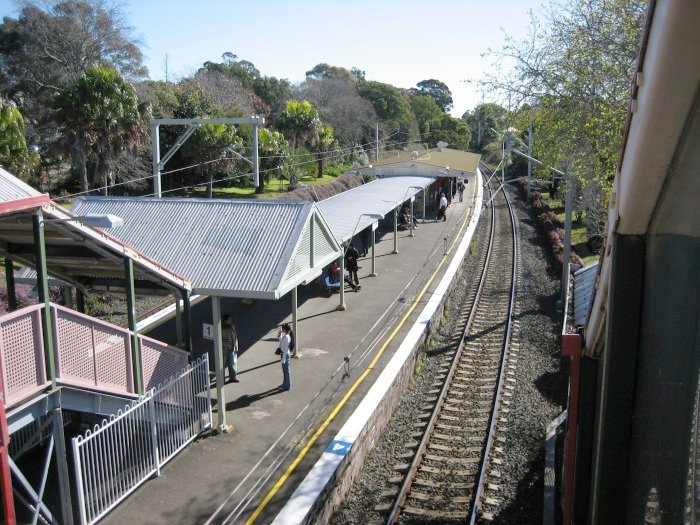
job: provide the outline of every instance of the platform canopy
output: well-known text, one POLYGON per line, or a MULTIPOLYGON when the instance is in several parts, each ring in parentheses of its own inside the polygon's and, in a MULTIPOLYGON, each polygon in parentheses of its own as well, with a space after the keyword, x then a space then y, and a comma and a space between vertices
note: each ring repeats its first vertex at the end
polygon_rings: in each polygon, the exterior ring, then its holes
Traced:
POLYGON ((423 150, 402 150, 390 151, 387 156, 360 168, 362 172, 384 177, 395 176, 414 176, 453 177, 465 179, 470 176, 476 175, 481 156, 480 154, 467 152, 446 148, 423 150))
POLYGON ((191 286, 188 280, 142 253, 118 240, 103 229, 86 226, 74 215, 52 201, 48 195, 39 192, 0 167, 0 256, 31 268, 35 267, 36 249, 34 231, 34 218, 41 210, 48 274, 66 284, 86 291, 90 289, 104 289, 119 291, 126 289, 124 260, 128 258, 134 262, 135 286, 140 294, 169 294, 178 289, 190 290, 191 286))
POLYGON ((431 177, 415 176, 403 176, 378 179, 346 191, 317 203, 320 210, 338 242, 342 244, 347 242, 355 235, 418 194, 432 183, 435 179, 431 177))
POLYGON ((81 197, 74 202, 73 211, 78 214, 93 213, 118 215, 126 223, 114 232, 117 237, 192 280, 193 293, 225 297, 276 299, 320 273, 321 269, 341 255, 341 249, 314 202, 168 198, 106 197, 81 197))

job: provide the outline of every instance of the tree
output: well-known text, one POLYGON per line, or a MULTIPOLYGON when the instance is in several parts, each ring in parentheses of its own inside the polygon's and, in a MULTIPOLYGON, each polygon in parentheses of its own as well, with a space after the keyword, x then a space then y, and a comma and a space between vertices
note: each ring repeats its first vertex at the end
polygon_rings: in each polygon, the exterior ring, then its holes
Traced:
POLYGON ((440 108, 446 113, 453 107, 453 101, 451 92, 447 85, 440 81, 435 79, 429 79, 417 83, 417 87, 420 94, 428 96, 433 99, 440 108))
POLYGON ((482 152, 485 146, 495 140, 499 131, 503 131, 507 126, 507 110, 499 105, 494 103, 482 103, 473 110, 465 112, 462 118, 469 126, 471 131, 472 139, 470 147, 475 151, 482 152))
POLYGON ((252 89, 244 87, 238 77, 228 75, 222 71, 200 69, 191 80, 200 86, 203 93, 225 112, 238 110, 245 115, 256 115, 268 118, 270 113, 270 108, 266 103, 253 93, 252 89))
POLYGON ((256 193, 261 194, 264 192, 264 184, 269 183, 272 172, 276 171, 280 172, 280 168, 284 165, 286 160, 289 156, 289 144, 281 133, 264 128, 259 130, 258 141, 258 145, 260 156, 260 178, 256 193))
POLYGON ((318 80, 307 79, 299 88, 300 98, 308 100, 317 108, 321 117, 333 127, 334 135, 342 145, 359 144, 373 140, 374 136, 372 124, 379 120, 371 103, 360 97, 354 84, 350 84, 344 81, 331 78, 322 78, 318 80))
POLYGON ((318 139, 318 130, 320 127, 320 121, 317 111, 311 103, 305 100, 301 101, 289 100, 284 110, 277 121, 277 126, 289 139, 293 148, 297 148, 306 144, 311 145, 315 144, 318 139))
POLYGON ((47 91, 49 97, 53 96, 67 84, 84 73, 88 68, 100 64, 108 65, 130 79, 142 78, 148 73, 142 64, 143 56, 139 48, 140 42, 131 35, 132 28, 126 24, 120 6, 106 0, 66 0, 50 2, 26 0, 16 21, 6 17, 0 27, 0 67, 15 92, 20 92, 25 96, 36 96, 47 91))
POLYGON ((337 141, 334 136, 332 126, 328 125, 326 126, 319 127, 318 132, 318 138, 313 147, 313 152, 316 157, 318 164, 318 170, 316 178, 319 178, 323 176, 323 169, 326 155, 335 147, 337 147, 337 141))
MULTIPOLYGON (((544 22, 532 15, 529 37, 519 42, 509 38, 501 51, 490 51, 498 67, 506 62, 515 64, 509 74, 486 77, 482 85, 489 91, 506 97, 523 111, 515 111, 513 125, 524 130, 531 119, 534 129, 534 153, 547 165, 562 169, 568 166, 579 180, 582 190, 592 183, 600 188, 588 193, 602 196, 596 207, 606 208, 606 198, 616 171, 616 164, 647 3, 641 0, 575 0, 568 4, 554 4, 543 16, 544 22)), ((591 210, 591 216, 601 216, 600 210, 591 210)))
POLYGON ((317 64, 312 70, 306 72, 306 77, 309 79, 316 79, 327 78, 340 80, 351 83, 356 83, 356 76, 345 68, 330 65, 325 63, 317 64))
POLYGON ((429 133, 434 122, 440 119, 445 114, 442 110, 432 98, 426 95, 416 95, 410 98, 410 105, 418 123, 418 127, 421 134, 427 134, 429 133))
POLYGON ((133 89, 116 70, 102 66, 92 66, 80 77, 63 90, 55 97, 53 105, 63 138, 63 151, 69 156, 74 171, 78 173, 83 192, 101 185, 106 195, 108 185, 114 184, 118 174, 114 172, 114 161, 129 150, 135 150, 147 135, 146 131, 150 113, 149 104, 139 103, 133 89))
POLYGON ((391 85, 374 81, 366 81, 358 84, 358 92, 360 96, 371 102, 377 114, 383 122, 386 127, 392 130, 396 130, 404 135, 404 138, 407 140, 417 134, 418 126, 415 117, 408 101, 409 97, 407 92, 401 90, 391 85))
MULTIPOLYGON (((173 159, 173 168, 192 166, 193 176, 181 178, 181 184, 186 185, 200 184, 205 179, 207 186, 207 197, 211 199, 214 180, 216 176, 223 178, 229 176, 231 171, 237 163, 238 156, 230 153, 230 149, 237 150, 243 144, 243 140, 238 136, 236 127, 232 125, 221 125, 207 124, 199 127, 184 144, 173 159)), ((240 116, 240 113, 226 113, 219 107, 203 91, 199 85, 190 81, 184 81, 178 87, 178 97, 179 105, 175 113, 174 118, 202 118, 233 117, 240 116)), ((166 144, 172 144, 176 136, 170 131, 166 144)), ((246 164, 244 169, 248 170, 250 166, 246 164)))
POLYGON ((0 98, 0 165, 26 182, 31 182, 31 176, 38 163, 38 155, 27 147, 22 114, 14 104, 5 102, 0 98))
POLYGON ((439 141, 447 142, 450 148, 459 150, 468 151, 471 139, 471 132, 467 124, 462 120, 443 113, 439 118, 434 121, 429 133, 424 137, 427 143, 433 147, 437 146, 439 141))
POLYGON ((255 94, 266 103, 270 109, 270 113, 269 117, 271 121, 275 122, 286 107, 286 102, 292 98, 289 80, 266 76, 255 79, 253 83, 253 89, 255 94))

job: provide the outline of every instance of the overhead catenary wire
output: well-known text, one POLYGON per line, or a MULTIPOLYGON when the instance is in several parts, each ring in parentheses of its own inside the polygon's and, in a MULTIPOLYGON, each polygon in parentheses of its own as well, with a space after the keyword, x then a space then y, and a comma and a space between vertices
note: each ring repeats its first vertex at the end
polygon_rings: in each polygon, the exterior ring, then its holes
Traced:
MULTIPOLYGON (((315 164, 320 160, 325 162, 341 155, 343 151, 350 151, 358 147, 374 144, 376 140, 366 144, 345 148, 328 152, 327 156, 323 157, 315 157, 309 160, 290 164, 288 168, 293 168, 310 164, 315 164)), ((212 159, 188 166, 174 169, 166 172, 161 172, 161 176, 197 168, 208 164, 230 160, 238 160, 237 157, 220 157, 222 158, 212 159)), ((101 186, 92 189, 61 196, 54 199, 57 202, 68 200, 73 198, 98 192, 103 190, 106 186, 101 186)), ((142 177, 134 178, 110 185, 108 188, 113 188, 131 184, 152 179, 156 176, 152 174, 142 177)), ((213 183, 253 176, 253 172, 247 172, 235 175, 231 175, 210 181, 213 183)), ((161 191, 161 193, 171 193, 177 191, 189 189, 204 184, 209 184, 209 181, 202 181, 177 188, 161 191)), ((259 157, 259 159, 268 159, 288 157, 314 155, 313 153, 303 153, 288 155, 259 157)), ((410 143, 414 141, 396 141, 385 144, 385 147, 392 146, 398 146, 410 143)), ((279 166, 258 171, 261 174, 274 171, 279 169, 279 166)), ((404 133, 397 130, 388 137, 380 140, 381 143, 395 134, 404 133)), ((156 195, 155 193, 141 195, 145 197, 156 195)))

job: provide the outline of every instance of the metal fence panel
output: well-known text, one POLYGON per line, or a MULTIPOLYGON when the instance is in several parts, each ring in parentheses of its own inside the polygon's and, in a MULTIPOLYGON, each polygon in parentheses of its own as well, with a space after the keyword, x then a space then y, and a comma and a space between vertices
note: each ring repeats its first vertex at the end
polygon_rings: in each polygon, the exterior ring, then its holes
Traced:
POLYGON ((41 326, 41 305, 35 305, 24 308, 3 316, 0 322, 0 373, 2 373, 4 389, 3 397, 6 408, 12 406, 42 390, 49 384, 45 371, 44 351, 41 326))
POLYGON ((158 388, 151 390, 142 398, 87 433, 72 439, 81 523, 94 524, 154 474, 159 475, 160 468, 200 432, 210 427, 212 420, 207 355, 158 388))

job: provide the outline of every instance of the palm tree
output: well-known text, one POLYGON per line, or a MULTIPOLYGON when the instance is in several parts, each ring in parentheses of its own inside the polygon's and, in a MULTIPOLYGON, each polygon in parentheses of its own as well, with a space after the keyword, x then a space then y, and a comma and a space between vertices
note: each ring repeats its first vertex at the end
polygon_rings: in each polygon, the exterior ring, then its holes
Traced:
POLYGON ((331 124, 318 129, 318 139, 313 148, 314 155, 316 156, 318 164, 317 178, 322 177, 323 176, 324 156, 329 152, 337 145, 337 141, 334 136, 331 124))
POLYGON ((291 100, 287 102, 286 108, 281 114, 276 125, 290 140, 292 147, 295 148, 306 144, 313 146, 318 139, 318 130, 320 127, 320 121, 317 111, 311 103, 307 101, 297 101, 291 100))
POLYGON ((84 74, 69 85, 54 99, 54 107, 57 111, 57 121, 63 133, 64 148, 71 159, 73 168, 79 173, 82 191, 93 189, 99 184, 104 187, 103 191, 106 195, 111 162, 130 150, 135 150, 147 136, 147 122, 150 115, 150 107, 145 103, 139 103, 132 87, 115 69, 102 66, 91 66, 84 74))

